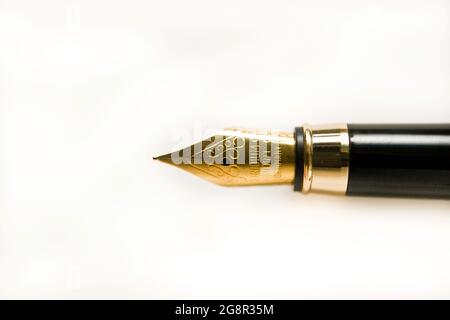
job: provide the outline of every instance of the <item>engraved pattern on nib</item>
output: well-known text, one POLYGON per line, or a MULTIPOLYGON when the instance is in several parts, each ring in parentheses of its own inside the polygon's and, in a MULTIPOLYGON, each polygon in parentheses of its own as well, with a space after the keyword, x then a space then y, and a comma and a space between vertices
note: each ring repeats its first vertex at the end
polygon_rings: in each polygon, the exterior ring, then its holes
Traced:
POLYGON ((211 176, 225 183, 234 183, 238 184, 247 182, 247 178, 240 175, 240 169, 238 165, 234 164, 237 160, 239 152, 245 152, 245 143, 237 146, 237 137, 230 136, 213 143, 209 144, 206 148, 193 155, 189 164, 193 168, 201 171, 206 174, 211 176), (210 164, 206 164, 199 165, 195 164, 195 155, 197 155, 201 152, 203 160, 206 153, 214 162, 210 164), (226 164, 230 162, 233 164, 226 164))

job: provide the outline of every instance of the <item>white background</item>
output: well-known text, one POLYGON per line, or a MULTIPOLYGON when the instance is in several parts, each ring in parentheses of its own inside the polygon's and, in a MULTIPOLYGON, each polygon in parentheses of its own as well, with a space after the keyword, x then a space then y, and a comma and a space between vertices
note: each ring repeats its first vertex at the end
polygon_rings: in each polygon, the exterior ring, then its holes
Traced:
POLYGON ((409 298, 450 298, 450 201, 339 197, 295 194, 290 186, 242 188, 221 188, 177 169, 152 160, 152 156, 172 150, 182 134, 195 136, 211 129, 233 126, 289 130, 304 122, 450 122, 450 1, 323 1, 68 1, 0 1, 0 105, 1 115, 0 164, 0 298, 409 298))

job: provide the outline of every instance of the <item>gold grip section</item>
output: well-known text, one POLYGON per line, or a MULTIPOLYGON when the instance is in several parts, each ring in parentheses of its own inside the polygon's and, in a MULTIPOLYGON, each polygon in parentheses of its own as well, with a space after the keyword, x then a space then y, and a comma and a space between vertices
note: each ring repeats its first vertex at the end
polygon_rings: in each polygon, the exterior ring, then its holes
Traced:
POLYGON ((350 143, 349 139, 348 128, 346 124, 340 124, 318 125, 313 126, 306 124, 303 125, 304 131, 304 171, 302 192, 307 193, 311 191, 315 192, 339 194, 345 194, 347 189, 349 170, 349 159, 350 143))

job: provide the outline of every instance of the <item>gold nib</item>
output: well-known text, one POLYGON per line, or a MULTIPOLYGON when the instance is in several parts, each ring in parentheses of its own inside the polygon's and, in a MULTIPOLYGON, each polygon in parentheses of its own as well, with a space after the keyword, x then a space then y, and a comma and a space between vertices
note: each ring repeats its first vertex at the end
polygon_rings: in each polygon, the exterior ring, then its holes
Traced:
POLYGON ((175 152, 152 158, 173 165, 217 184, 228 186, 271 184, 293 184, 295 172, 295 143, 293 134, 280 132, 262 131, 235 129, 226 129, 213 136, 175 152))

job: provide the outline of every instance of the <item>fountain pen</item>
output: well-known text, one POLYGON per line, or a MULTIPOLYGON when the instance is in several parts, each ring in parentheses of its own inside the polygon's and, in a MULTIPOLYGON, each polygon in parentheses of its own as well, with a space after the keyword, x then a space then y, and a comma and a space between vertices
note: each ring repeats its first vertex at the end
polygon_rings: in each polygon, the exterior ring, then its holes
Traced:
POLYGON ((428 198, 450 198, 450 124, 338 124, 316 125, 305 124, 294 129, 292 133, 267 130, 249 130, 238 128, 225 129, 210 137, 174 152, 155 157, 154 159, 173 165, 200 177, 220 185, 229 186, 292 184, 294 190, 304 193, 314 192, 341 195, 384 196, 428 198))

